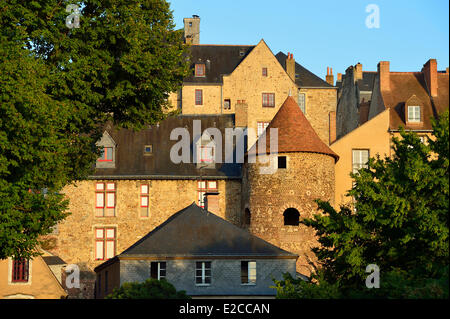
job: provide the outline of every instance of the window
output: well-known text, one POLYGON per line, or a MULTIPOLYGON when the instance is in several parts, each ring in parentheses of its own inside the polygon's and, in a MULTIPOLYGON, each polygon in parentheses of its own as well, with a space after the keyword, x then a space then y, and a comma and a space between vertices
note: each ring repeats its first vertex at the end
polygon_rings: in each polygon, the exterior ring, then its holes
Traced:
POLYGON ((195 64, 195 76, 198 77, 205 77, 205 64, 195 64))
POLYGON ((254 261, 241 261, 241 283, 244 284, 256 284, 256 262, 254 261))
POLYGON ((287 167, 287 160, 286 156, 278 156, 278 168, 281 169, 286 169, 287 167))
POLYGON ((357 173, 359 169, 368 167, 367 164, 369 157, 369 150, 365 149, 361 150, 352 150, 352 169, 353 173, 357 173))
POLYGON ((214 161, 214 146, 200 146, 200 162, 203 163, 213 163, 214 161))
POLYGON ((116 236, 116 228, 103 227, 101 228, 95 228, 95 260, 107 260, 115 256, 116 236))
POLYGON ((224 102, 224 109, 229 109, 227 110, 231 109, 231 103, 230 99, 225 99, 224 102))
POLYGON ((195 105, 203 105, 203 97, 202 90, 200 89, 196 89, 195 92, 195 105))
POLYGON ((96 203, 96 216, 99 217, 110 216, 108 217, 115 216, 116 192, 115 183, 96 183, 96 189, 95 193, 96 197, 95 199, 96 203))
POLYGON ((149 215, 149 185, 147 184, 142 184, 140 187, 140 204, 141 210, 140 217, 148 217, 149 215))
POLYGON ((420 106, 408 106, 408 122, 421 122, 420 106))
POLYGON ((257 122, 257 131, 258 137, 262 135, 267 127, 268 127, 269 123, 270 122, 257 122))
POLYGON ((151 262, 150 269, 150 274, 151 278, 160 280, 161 279, 165 279, 166 275, 166 262, 151 262))
POLYGON ((211 262, 196 262, 196 270, 195 283, 198 285, 210 285, 211 283, 211 262))
POLYGON ((145 145, 144 148, 144 155, 148 155, 152 154, 152 145, 145 145))
POLYGON ((100 158, 97 160, 100 162, 112 162, 113 160, 113 147, 104 147, 101 154, 100 158))
POLYGON ((300 215, 297 209, 293 208, 289 208, 285 210, 283 214, 284 218, 284 225, 294 226, 298 226, 299 224, 299 215, 300 215))
POLYGON ((262 75, 263 77, 267 77, 268 75, 268 69, 265 67, 263 67, 262 70, 262 75))
POLYGON ((265 107, 275 107, 275 94, 273 93, 263 93, 262 96, 262 106, 265 107))
POLYGON ((29 261, 26 259, 13 259, 12 262, 12 278, 11 282, 28 282, 29 278, 29 261))
POLYGON ((306 115, 305 102, 305 94, 301 93, 300 93, 298 97, 298 104, 300 108, 304 115, 305 113, 306 115))
POLYGON ((199 181, 198 184, 198 206, 202 207, 203 209, 205 206, 205 202, 204 195, 206 192, 210 192, 217 191, 217 181, 199 181))
POLYGON ((240 49, 239 55, 242 56, 246 55, 245 54, 245 50, 244 49, 240 49))

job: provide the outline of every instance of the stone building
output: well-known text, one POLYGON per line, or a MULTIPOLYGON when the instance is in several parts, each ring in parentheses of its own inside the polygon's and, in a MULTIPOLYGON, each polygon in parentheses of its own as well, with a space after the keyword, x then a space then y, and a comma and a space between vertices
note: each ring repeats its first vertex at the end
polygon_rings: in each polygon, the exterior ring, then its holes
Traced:
POLYGON ((96 267, 96 298, 102 298, 126 282, 142 282, 149 278, 165 279, 174 285, 177 290, 183 290, 192 297, 248 297, 257 298, 275 296, 277 290, 269 287, 274 285, 272 278, 280 280, 283 273, 289 273, 294 277, 296 270, 295 263, 298 256, 274 246, 198 206, 195 202, 174 214, 166 221, 118 255, 96 267))
POLYGON ((298 224, 297 218, 311 217, 317 208, 314 199, 334 200, 334 166, 338 156, 326 146, 335 138, 337 88, 316 76, 294 60, 293 55, 280 53, 274 55, 263 39, 256 45, 199 45, 199 17, 185 19, 186 42, 191 43, 190 55, 192 74, 186 78, 180 91, 171 95, 172 104, 180 110, 180 114, 137 132, 106 126, 102 137, 97 144, 105 150, 97 162, 95 172, 86 180, 66 187, 62 190, 70 200, 69 215, 47 238, 54 244, 49 249, 69 263, 79 265, 81 272, 81 288, 77 291, 69 291, 69 297, 93 297, 96 277, 92 269, 120 254, 137 241, 194 201, 202 208, 205 204, 205 194, 208 194, 208 210, 219 217, 272 244, 298 255, 297 272, 309 275, 309 260, 314 258, 309 250, 317 243, 311 231, 298 224), (238 162, 238 153, 248 151, 272 121, 271 127, 280 128, 280 158, 284 158, 286 166, 270 176, 255 176, 260 164, 249 165, 238 162), (247 132, 252 129, 256 134, 239 138, 235 135, 237 128, 247 132), (227 130, 232 130, 230 143, 226 141, 227 130), (294 148, 283 148, 289 141, 294 148), (285 218, 284 212, 295 216, 285 218), (188 153, 187 160, 182 153, 188 153))
MULTIPOLYGON (((251 128, 260 135, 288 96, 292 96, 299 105, 308 120, 324 143, 330 144, 330 128, 334 123, 337 101, 337 88, 314 74, 295 61, 293 54, 280 52, 274 55, 263 39, 256 45, 212 45, 202 44, 198 41, 190 42, 192 35, 192 28, 199 28, 200 17, 185 19, 185 34, 186 42, 194 44, 190 47, 190 74, 184 79, 182 87, 179 91, 171 94, 170 100, 174 108, 179 109, 182 114, 236 114, 236 121, 241 123, 241 126, 251 128), (242 104, 246 105, 245 109, 239 108, 242 104)), ((248 146, 253 145, 257 138, 248 140, 248 146)))
POLYGON ((66 264, 62 259, 47 252, 42 250, 42 256, 38 256, 29 260, 15 260, 11 257, 0 261, 0 299, 59 299, 66 298, 67 294, 64 283, 62 280, 63 268, 66 264))
POLYGON ((317 246, 314 230, 299 224, 299 219, 310 218, 317 212, 317 205, 313 200, 320 199, 334 204, 334 167, 338 157, 318 136, 292 97, 288 97, 256 144, 252 146, 247 155, 248 159, 244 165, 242 187, 242 208, 245 217, 246 225, 251 233, 281 248, 299 255, 297 263, 297 269, 300 273, 309 275, 311 271, 310 261, 315 262, 315 257, 310 248, 317 246), (260 157, 271 151, 270 140, 273 128, 278 130, 278 148, 273 155, 273 159, 269 164, 260 162, 260 157), (266 140, 266 152, 262 153, 259 149, 262 140, 266 140), (273 170, 269 173, 263 173, 260 169, 271 165, 273 170), (256 157, 252 162, 251 157, 256 157))
POLYGON ((426 144, 426 136, 430 136, 432 129, 431 120, 438 117, 441 113, 449 109, 449 71, 438 71, 436 59, 430 59, 423 66, 420 72, 391 72, 389 60, 379 62, 377 72, 367 72, 367 81, 360 78, 358 65, 348 68, 341 87, 342 95, 339 101, 338 108, 337 127, 344 128, 336 141, 330 146, 333 151, 340 155, 340 159, 335 168, 336 180, 335 202, 337 206, 341 204, 351 204, 352 199, 345 195, 352 186, 352 180, 349 174, 365 166, 369 157, 374 157, 378 154, 382 157, 392 155, 391 141, 394 136, 399 138, 399 126, 406 130, 416 132, 426 144), (362 96, 363 90, 369 102, 364 106, 360 98, 358 106, 358 97, 362 96), (366 120, 361 123, 360 114, 363 107, 368 107, 364 111, 366 120), (359 79, 355 83, 353 79, 359 79))

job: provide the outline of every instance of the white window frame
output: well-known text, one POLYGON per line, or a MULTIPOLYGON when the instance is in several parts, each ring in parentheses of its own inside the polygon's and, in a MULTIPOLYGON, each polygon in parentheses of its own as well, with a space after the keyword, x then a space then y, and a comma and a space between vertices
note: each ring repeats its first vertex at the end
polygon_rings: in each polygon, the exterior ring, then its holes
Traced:
MULTIPOLYGON (((165 279, 167 275, 167 262, 163 261, 154 261, 150 263, 156 263, 157 265, 157 280, 165 279), (165 271, 165 275, 163 276, 161 276, 161 271, 163 270, 165 271), (165 268, 162 268, 161 265, 163 263, 165 264, 165 268)), ((150 271, 151 272, 151 268, 150 271)), ((151 275, 151 273, 149 274, 151 275)))
POLYGON ((421 121, 421 107, 419 106, 408 106, 408 113, 407 111, 408 122, 413 123, 420 123, 421 121))
POLYGON ((245 261, 241 261, 241 272, 242 270, 242 263, 247 263, 247 282, 242 282, 242 277, 241 280, 241 285, 256 285, 257 279, 257 266, 256 261, 244 260, 245 261))
POLYGON ((196 261, 195 264, 195 285, 198 286, 210 286, 212 283, 212 262, 210 261, 196 261), (201 277, 197 276, 197 271, 200 270, 201 270, 201 277), (210 276, 206 276, 206 270, 208 270, 208 268, 210 272, 210 276), (211 278, 210 279, 210 283, 207 283, 205 282, 207 277, 211 278), (197 263, 201 263, 201 269, 197 268, 197 263), (201 278, 201 283, 197 283, 197 278, 201 278), (207 263, 211 264, 209 268, 206 267, 206 263, 207 263))
POLYGON ((352 149, 352 172, 354 173, 358 172, 361 168, 368 168, 368 167, 367 163, 370 157, 370 150, 368 149, 352 149), (363 161, 364 160, 363 156, 364 153, 367 153, 367 160, 364 164, 363 161))
POLYGON ((299 93, 298 100, 298 104, 300 108, 304 115, 305 113, 306 115, 306 94, 304 93, 299 93))
POLYGON ((260 137, 264 132, 270 123, 271 122, 267 122, 259 121, 257 123, 257 137, 260 137))

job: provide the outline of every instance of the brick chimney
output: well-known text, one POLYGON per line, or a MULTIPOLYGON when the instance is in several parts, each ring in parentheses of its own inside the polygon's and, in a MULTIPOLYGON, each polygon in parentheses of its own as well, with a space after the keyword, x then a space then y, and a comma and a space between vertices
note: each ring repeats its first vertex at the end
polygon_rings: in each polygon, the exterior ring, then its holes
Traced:
POLYGON ((329 111, 329 144, 331 145, 336 139, 336 113, 335 111, 331 111, 330 113, 329 111))
POLYGON ((361 64, 358 62, 355 66, 355 81, 359 80, 363 78, 362 69, 362 64, 361 64))
POLYGON ((383 91, 390 91, 390 62, 388 61, 380 61, 378 64, 378 72, 380 79, 380 90, 383 91))
POLYGON ((337 73, 337 82, 342 82, 342 73, 337 73))
POLYGON ((433 97, 437 96, 437 90, 438 86, 437 79, 437 63, 436 59, 429 59, 424 65, 422 69, 422 73, 424 74, 425 79, 429 94, 433 97))
POLYGON ((328 67, 327 68, 326 82, 331 85, 334 86, 334 77, 332 73, 332 68, 328 67))
POLYGON ((286 71, 290 78, 295 82, 295 60, 293 57, 293 53, 292 55, 289 51, 286 60, 286 71))

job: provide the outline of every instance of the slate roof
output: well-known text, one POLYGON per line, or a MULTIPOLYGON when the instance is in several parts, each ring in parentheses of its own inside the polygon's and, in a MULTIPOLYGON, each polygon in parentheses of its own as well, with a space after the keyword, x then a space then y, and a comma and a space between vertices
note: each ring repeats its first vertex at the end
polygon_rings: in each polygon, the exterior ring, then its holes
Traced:
POLYGON ((382 96, 385 107, 390 110, 390 128, 395 131, 401 126, 409 130, 432 130, 431 118, 435 117, 440 113, 449 108, 449 74, 438 73, 438 96, 431 99, 428 92, 423 72, 390 72, 390 91, 382 91, 382 96), (422 102, 423 110, 422 118, 423 122, 419 124, 406 124, 405 104, 412 96, 422 102))
POLYGON ((278 153, 299 152, 318 153, 328 155, 334 157, 336 162, 340 157, 328 147, 318 136, 294 99, 290 95, 285 101, 277 113, 264 132, 248 152, 248 155, 256 155, 256 147, 258 144, 260 139, 266 139, 266 149, 268 154, 270 151, 270 128, 278 128, 278 153))
POLYGON ((190 47, 191 74, 188 77, 184 79, 184 83, 195 83, 199 84, 204 83, 222 83, 222 75, 231 74, 233 71, 241 62, 253 49, 255 45, 194 45, 190 47), (194 68, 196 63, 204 63, 206 68, 206 77, 194 77, 194 68))
MULTIPOLYGON (((295 82, 299 87, 320 87, 329 88, 334 87, 329 84, 324 80, 314 74, 308 70, 298 63, 296 61, 295 66, 295 73, 299 75, 295 82)), ((275 56, 283 68, 286 69, 286 61, 287 55, 282 52, 280 52, 275 56)))
POLYGON ((246 230, 242 229, 223 219, 199 207, 194 202, 189 206, 176 213, 159 226, 150 232, 119 255, 118 258, 125 257, 218 257, 222 256, 233 257, 271 257, 298 258, 298 255, 283 250, 251 234, 246 230))
MULTIPOLYGON (((196 178, 201 175, 206 178, 224 179, 231 178, 241 178, 241 163, 217 163, 214 168, 198 169, 196 163, 186 163, 174 164, 170 158, 170 151, 173 145, 179 142, 181 136, 176 140, 170 140, 170 134, 174 128, 186 128, 190 135, 190 150, 191 156, 193 151, 193 126, 194 120, 200 120, 202 133, 206 128, 218 128, 225 137, 225 128, 234 126, 234 114, 226 115, 182 115, 169 117, 160 123, 138 131, 123 129, 119 130, 109 125, 106 129, 116 144, 116 151, 115 168, 97 168, 90 178, 95 179, 131 179, 135 178, 162 179, 196 178), (151 156, 144 156, 144 145, 152 145, 153 151, 151 156)), ((222 145, 222 153, 225 157, 225 138, 223 138, 222 145)))
POLYGON ((63 265, 67 264, 66 262, 59 257, 57 256, 44 256, 42 257, 44 261, 48 266, 55 265, 63 265))
POLYGON ((374 82, 377 72, 363 71, 362 74, 363 78, 358 80, 357 83, 358 87, 360 91, 371 91, 373 90, 374 82))

